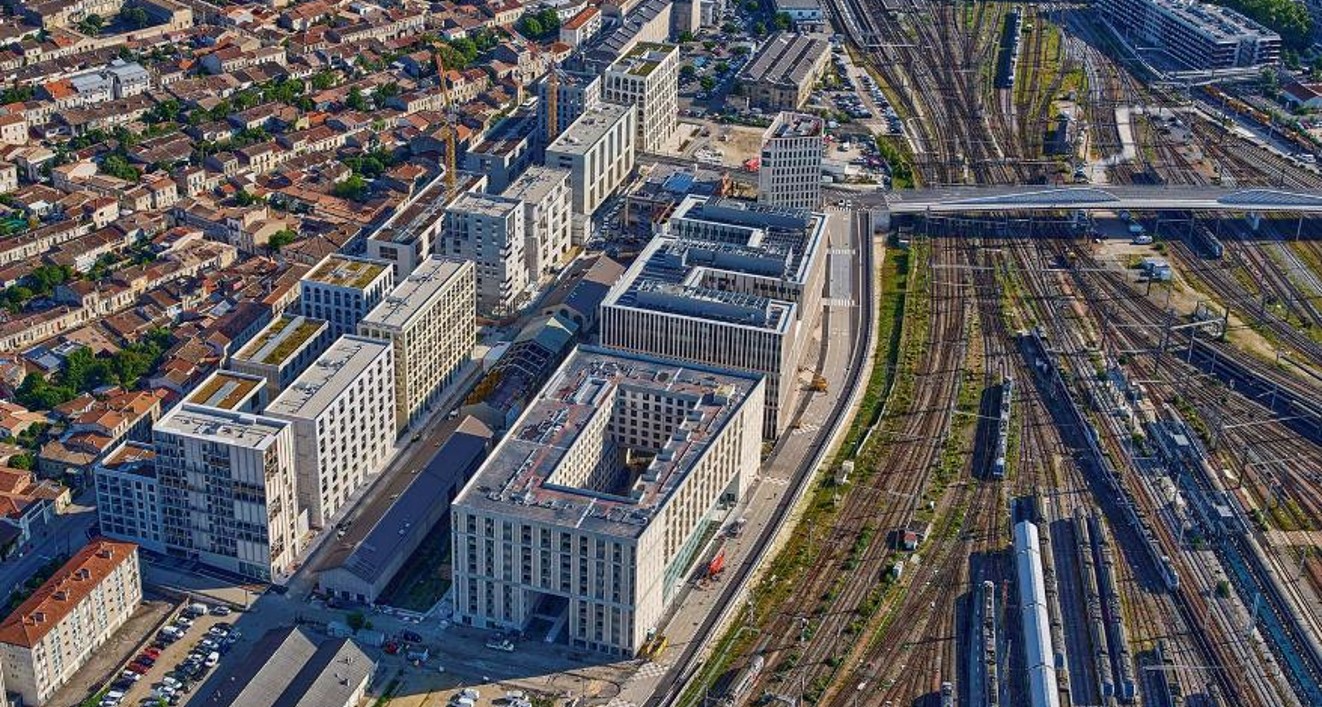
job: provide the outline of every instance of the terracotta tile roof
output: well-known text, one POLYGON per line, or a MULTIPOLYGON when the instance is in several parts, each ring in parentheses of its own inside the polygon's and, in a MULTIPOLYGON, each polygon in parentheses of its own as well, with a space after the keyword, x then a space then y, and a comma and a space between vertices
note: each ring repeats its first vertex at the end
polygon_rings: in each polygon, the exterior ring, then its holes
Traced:
POLYGON ((137 550, 136 544, 99 538, 93 540, 66 563, 0 624, 0 643, 30 648, 38 643, 106 578, 137 550))

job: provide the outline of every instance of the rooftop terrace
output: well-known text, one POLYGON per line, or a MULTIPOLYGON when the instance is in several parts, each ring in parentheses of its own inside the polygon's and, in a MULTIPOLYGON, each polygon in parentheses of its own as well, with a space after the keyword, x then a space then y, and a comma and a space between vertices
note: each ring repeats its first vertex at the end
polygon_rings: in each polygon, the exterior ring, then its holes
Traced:
POLYGON ((295 315, 285 314, 258 334, 253 341, 241 350, 235 357, 240 359, 267 365, 280 365, 297 352, 308 342, 329 326, 327 321, 295 315))
POLYGON ((390 263, 373 259, 352 257, 336 253, 329 256, 312 272, 304 279, 334 286, 362 289, 368 286, 383 272, 391 267, 390 263))
POLYGON ((229 410, 238 409, 257 391, 265 385, 265 378, 226 370, 217 370, 184 399, 187 403, 229 410))

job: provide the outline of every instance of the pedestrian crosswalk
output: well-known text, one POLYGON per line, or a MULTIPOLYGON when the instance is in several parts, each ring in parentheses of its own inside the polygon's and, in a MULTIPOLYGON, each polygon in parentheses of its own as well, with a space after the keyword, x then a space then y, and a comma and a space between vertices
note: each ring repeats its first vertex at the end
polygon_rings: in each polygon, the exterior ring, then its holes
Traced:
POLYGON ((829 297, 824 300, 827 306, 832 307, 852 307, 856 305, 856 303, 853 298, 829 297))
POLYGON ((638 669, 635 676, 646 679, 651 679, 659 677, 665 674, 670 668, 670 664, 660 664, 649 661, 638 669))
POLYGON ((853 248, 832 247, 828 249, 828 254, 836 256, 853 256, 857 254, 857 250, 853 248))
POLYGON ((605 707, 637 707, 636 703, 620 697, 614 697, 607 702, 605 707))

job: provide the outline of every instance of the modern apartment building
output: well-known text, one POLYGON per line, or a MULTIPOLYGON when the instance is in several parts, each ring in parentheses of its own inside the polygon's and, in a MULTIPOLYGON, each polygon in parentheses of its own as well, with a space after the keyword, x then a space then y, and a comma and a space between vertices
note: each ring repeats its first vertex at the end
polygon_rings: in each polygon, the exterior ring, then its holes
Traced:
POLYGON ((760 157, 758 180, 758 202, 765 205, 805 209, 818 209, 821 204, 822 166, 824 154, 824 121, 816 116, 782 111, 764 133, 760 157))
POLYGON ((766 376, 764 435, 771 440, 786 428, 792 415, 798 366, 804 347, 819 319, 826 264, 826 216, 804 210, 779 208, 726 199, 689 196, 676 209, 662 234, 652 240, 601 302, 600 342, 605 346, 660 357, 746 371, 766 376))
POLYGON ((706 529, 744 495, 760 461, 763 382, 756 376, 582 346, 555 372, 455 500, 451 510, 456 620, 479 628, 527 628, 534 617, 546 617, 553 627, 546 638, 617 656, 632 656, 659 624, 703 550, 706 529))
POLYGON ((333 338, 328 321, 292 314, 284 314, 273 321, 228 361, 228 368, 238 372, 265 378, 268 398, 276 396, 286 387, 331 344, 333 338))
POLYGON ((25 705, 38 706, 46 703, 131 616, 141 602, 142 590, 137 546, 131 543, 96 538, 75 554, 0 624, 0 662, 3 666, 4 688, 20 695, 25 705))
POLYGON ((574 213, 590 216, 627 178, 635 164, 636 110, 632 105, 603 103, 586 111, 573 123, 562 131, 546 150, 545 165, 570 170, 574 213))
POLYGON ((548 116, 551 104, 549 97, 551 83, 547 77, 537 83, 538 103, 538 135, 542 137, 541 144, 548 145, 584 113, 598 106, 601 101, 601 78, 597 73, 556 70, 555 90, 555 125, 552 126, 548 116))
POLYGON ((1098 6, 1102 18, 1126 41, 1133 47, 1162 50, 1176 71, 1202 71, 1247 68, 1276 64, 1279 60, 1282 41, 1280 35, 1235 11, 1215 4, 1183 0, 1101 0, 1098 6))
POLYGON ((529 273, 525 249, 526 240, 525 211, 521 201, 500 196, 468 192, 460 195, 445 209, 443 233, 435 242, 436 253, 474 263, 477 311, 485 316, 500 317, 517 311, 529 296, 529 273))
POLYGON ((329 323, 332 340, 346 334, 356 333, 358 322, 390 292, 394 285, 394 272, 390 262, 368 258, 361 258, 335 253, 326 257, 300 281, 300 308, 304 316, 325 320, 329 323))
POLYGON ((163 554, 165 550, 161 512, 161 495, 155 469, 155 450, 152 445, 129 440, 112 451, 93 469, 99 529, 106 537, 134 542, 147 550, 163 554))
POLYGON ((346 335, 335 342, 267 407, 267 416, 288 421, 293 429, 298 499, 311 527, 323 528, 353 494, 388 461, 396 438, 394 352, 390 342, 346 335))
POLYGON ((469 363, 476 340, 475 269, 473 264, 432 255, 398 285, 391 294, 360 322, 359 333, 363 336, 390 341, 394 347, 396 418, 396 426, 401 432, 426 417, 431 405, 439 401, 449 386, 457 381, 469 363))
POLYGON ((503 197, 519 200, 523 205, 526 242, 524 253, 530 282, 539 282, 555 274, 569 259, 572 242, 572 190, 570 184, 570 174, 567 170, 535 166, 530 168, 503 192, 503 197))
POLYGON ((182 403, 158 421, 153 430, 156 471, 160 491, 163 538, 167 553, 263 581, 280 581, 290 573, 307 527, 306 515, 300 512, 297 501, 292 425, 285 420, 182 403))
POLYGON ((675 45, 656 43, 639 43, 607 68, 602 79, 602 93, 604 101, 634 106, 638 109, 636 148, 648 152, 661 152, 672 139, 678 128, 678 114, 679 49, 675 45))

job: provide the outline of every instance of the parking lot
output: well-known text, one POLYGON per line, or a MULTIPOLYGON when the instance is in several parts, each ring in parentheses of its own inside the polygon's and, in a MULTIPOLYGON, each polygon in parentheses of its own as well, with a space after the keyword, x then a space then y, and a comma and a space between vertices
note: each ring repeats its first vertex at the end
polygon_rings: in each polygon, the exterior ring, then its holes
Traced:
POLYGON ((209 675, 240 635, 237 631, 229 628, 237 616, 233 614, 222 616, 197 613, 186 609, 155 637, 151 646, 134 658, 130 667, 111 687, 112 695, 121 692, 123 696, 118 703, 102 703, 107 707, 115 706, 160 705, 163 698, 167 704, 179 704, 209 675), (130 672, 140 675, 136 680, 126 676, 130 672))

